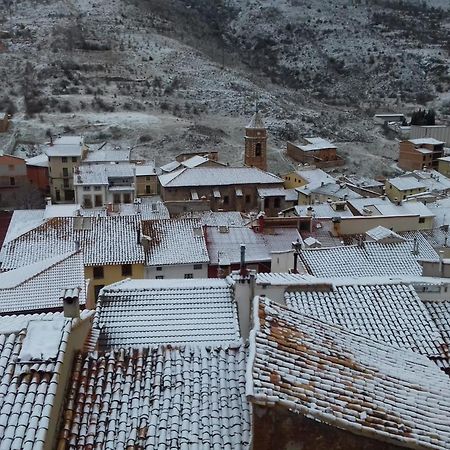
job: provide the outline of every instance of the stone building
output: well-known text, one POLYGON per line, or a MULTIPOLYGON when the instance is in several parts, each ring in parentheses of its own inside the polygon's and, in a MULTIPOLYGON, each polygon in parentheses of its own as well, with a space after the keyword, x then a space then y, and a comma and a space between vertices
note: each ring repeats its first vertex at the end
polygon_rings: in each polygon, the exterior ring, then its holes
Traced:
POLYGON ((16 198, 16 194, 19 188, 23 187, 27 181, 27 174, 25 160, 21 158, 10 155, 2 155, 0 158, 0 204, 5 206, 14 204, 16 198))
POLYGON ((74 169, 78 167, 81 161, 87 154, 88 148, 84 143, 83 137, 79 136, 63 136, 51 141, 44 151, 47 154, 49 163, 49 180, 51 197, 55 203, 72 203, 75 199, 73 180, 74 169))
POLYGON ((258 189, 263 188, 283 188, 283 180, 269 172, 265 172, 255 167, 197 167, 192 169, 184 168, 158 176, 161 187, 161 197, 166 204, 176 203, 184 205, 186 212, 196 202, 204 202, 209 203, 208 209, 215 211, 221 210, 226 211, 238 211, 242 212, 260 208, 258 189))
POLYGON ((398 166, 405 170, 420 170, 424 168, 429 168, 438 169, 439 159, 444 156, 444 142, 431 138, 422 138, 420 139, 413 139, 401 141, 399 147, 399 155, 398 166))
POLYGON ((256 167, 262 170, 267 170, 267 130, 259 112, 255 112, 250 122, 245 129, 245 148, 244 165, 251 167, 256 167))
POLYGON ((344 164, 344 160, 337 154, 337 149, 335 145, 325 139, 314 137, 310 137, 306 138, 302 138, 303 142, 297 143, 287 142, 287 155, 298 162, 311 164, 317 167, 329 167, 340 166, 344 164))

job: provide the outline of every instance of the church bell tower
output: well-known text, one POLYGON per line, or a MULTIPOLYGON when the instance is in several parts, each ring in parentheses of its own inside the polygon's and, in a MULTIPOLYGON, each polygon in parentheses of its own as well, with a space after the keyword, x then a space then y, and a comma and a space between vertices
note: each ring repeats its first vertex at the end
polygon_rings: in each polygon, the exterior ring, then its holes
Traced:
POLYGON ((267 170, 267 130, 263 121, 258 111, 256 111, 250 122, 245 129, 245 148, 244 165, 251 167, 256 167, 265 171, 267 170))

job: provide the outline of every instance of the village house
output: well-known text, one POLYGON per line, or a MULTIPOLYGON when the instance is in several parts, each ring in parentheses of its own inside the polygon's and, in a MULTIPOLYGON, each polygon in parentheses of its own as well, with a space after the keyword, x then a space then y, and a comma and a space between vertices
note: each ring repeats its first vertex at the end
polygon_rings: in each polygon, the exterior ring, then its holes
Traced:
POLYGON ((198 219, 181 219, 174 219, 142 221, 142 232, 139 238, 145 252, 145 278, 158 279, 180 279, 207 278, 209 259, 204 232, 201 223, 198 219))
POLYGON ((265 172, 255 167, 196 167, 191 169, 183 168, 158 176, 161 187, 161 197, 165 203, 183 203, 187 211, 191 202, 207 201, 210 210, 237 211, 242 212, 260 208, 257 188, 274 188, 283 186, 283 180, 269 172, 265 172))
POLYGON ((304 165, 300 164, 296 170, 287 174, 283 175, 284 181, 284 187, 287 189, 291 189, 308 185, 311 189, 318 186, 336 182, 335 178, 325 172, 321 169, 314 166, 304 165))
POLYGON ((30 183, 41 191, 45 194, 50 194, 49 179, 49 165, 48 156, 44 153, 41 154, 26 160, 26 166, 27 178, 30 183))
POLYGON ((208 271, 208 277, 224 277, 241 267, 244 262, 247 268, 256 272, 270 272, 274 255, 279 252, 288 252, 292 250, 292 242, 300 241, 301 237, 294 222, 287 226, 275 225, 265 225, 265 220, 262 215, 258 221, 259 227, 255 228, 232 226, 211 226, 206 228, 206 237, 210 263, 208 271))
POLYGON ((87 154, 88 148, 84 143, 83 137, 79 136, 64 136, 53 139, 45 148, 44 153, 48 155, 49 167, 49 179, 51 198, 57 203, 70 203, 74 201, 75 195, 73 182, 75 169, 79 167, 81 161, 87 154))
POLYGON ((404 200, 408 197, 416 195, 427 191, 427 187, 422 181, 411 175, 403 176, 392 178, 387 179, 385 183, 385 190, 386 194, 390 200, 394 202, 398 202, 404 200))
POLYGON ((128 277, 137 278, 143 278, 145 258, 144 248, 140 241, 140 218, 136 214, 127 216, 87 217, 59 217, 48 219, 36 227, 4 243, 0 253, 1 271, 8 271, 81 248, 85 270, 85 278, 90 280, 88 292, 88 297, 96 299, 100 290, 104 286, 128 277))
POLYGON ((103 207, 109 204, 128 204, 133 202, 135 198, 135 165, 127 163, 118 164, 110 163, 108 164, 82 165, 75 168, 73 176, 74 178, 73 184, 75 192, 75 202, 86 208, 103 207))
POLYGON ((352 199, 362 198, 362 195, 349 188, 345 183, 339 183, 335 181, 329 183, 321 182, 319 186, 311 183, 295 189, 298 193, 298 201, 299 205, 310 205, 315 203, 334 202, 346 201, 352 199))
MULTIPOLYGON (((0 352, 0 378, 4 396, 0 409, 1 422, 0 427, 0 444, 2 448, 9 449, 33 450, 37 449, 48 450, 56 448, 59 433, 61 411, 66 403, 66 394, 70 379, 73 373, 72 368, 75 353, 81 350, 84 346, 91 328, 93 312, 85 310, 80 313, 76 306, 77 300, 70 292, 64 294, 61 300, 64 304, 64 313, 50 313, 4 316, 0 317, 0 338, 3 343, 0 352)), ((36 291, 33 295, 38 296, 42 293, 36 291)))
POLYGON ((350 199, 347 203, 350 210, 356 216, 361 216, 359 220, 361 224, 358 232, 364 232, 378 225, 382 225, 397 231, 426 230, 434 228, 434 221, 435 213, 426 205, 421 202, 413 200, 407 201, 403 201, 399 200, 393 203, 386 196, 375 198, 350 199), (367 224, 368 228, 363 229, 367 224))
POLYGON ((273 188, 258 188, 257 191, 260 204, 260 210, 264 212, 268 216, 276 216, 283 210, 289 207, 296 205, 298 201, 298 192, 294 189, 285 189, 282 187, 277 187, 273 188))
POLYGON ((161 170, 155 167, 154 163, 147 163, 141 164, 136 164, 135 169, 135 176, 136 196, 139 197, 146 196, 155 195, 159 194, 159 189, 158 176, 161 172, 161 170))
POLYGON ((94 304, 92 299, 87 298, 87 291, 89 280, 85 280, 82 255, 80 251, 74 251, 49 258, 6 272, 0 272, 0 315, 45 312, 54 312, 63 310, 63 303, 61 299, 61 292, 66 289, 71 289, 75 292, 80 306, 92 308, 94 304))
POLYGON ((438 166, 437 171, 443 175, 447 177, 450 177, 450 157, 448 156, 437 159, 439 160, 438 161, 438 166))
POLYGON ((322 138, 312 137, 302 138, 303 143, 297 143, 287 142, 287 155, 298 162, 311 164, 322 168, 340 166, 344 164, 344 160, 338 155, 336 146, 330 142, 322 138))
POLYGON ((442 392, 448 392, 450 388, 448 377, 423 355, 374 340, 359 331, 354 333, 344 328, 317 319, 278 304, 265 297, 256 297, 253 306, 253 329, 250 335, 250 352, 247 367, 247 397, 252 404, 252 448, 263 450, 276 448, 282 450, 315 450, 361 448, 372 450, 381 449, 391 450, 404 447, 425 448, 446 448, 450 446, 450 427, 441 420, 443 408, 450 409, 450 402, 442 397, 442 392), (395 401, 389 402, 391 396, 395 401), (423 414, 425 408, 429 413, 423 414))
POLYGON ((27 182, 27 171, 25 159, 14 156, 4 154, 0 156, 0 204, 4 206, 13 205, 17 195, 18 189, 23 188, 27 182))
POLYGON ((439 158, 444 157, 444 142, 431 138, 420 138, 401 141, 399 145, 399 156, 398 165, 401 169, 408 170, 421 170, 424 168, 437 169, 439 158))
POLYGON ((286 217, 298 216, 296 217, 309 217, 320 220, 326 219, 330 219, 338 217, 352 217, 353 215, 348 206, 346 201, 340 201, 334 202, 330 201, 323 203, 317 203, 310 205, 297 205, 293 208, 283 211, 283 215, 286 217))

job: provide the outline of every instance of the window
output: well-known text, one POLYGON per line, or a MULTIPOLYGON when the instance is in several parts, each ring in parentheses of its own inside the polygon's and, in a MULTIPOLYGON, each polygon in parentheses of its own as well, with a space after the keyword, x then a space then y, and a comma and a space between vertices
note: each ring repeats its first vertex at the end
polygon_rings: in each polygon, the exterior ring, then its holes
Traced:
POLYGON ((55 197, 57 202, 59 202, 61 199, 61 195, 60 191, 56 189, 55 192, 55 197))
POLYGON ((151 176, 146 176, 146 181, 151 181, 151 176))
POLYGON ((150 194, 151 192, 151 187, 150 185, 146 185, 145 189, 146 193, 146 194, 150 194))
POLYGON ((193 278, 193 274, 191 273, 186 273, 188 274, 184 274, 184 279, 191 279, 193 278))
POLYGON ((10 185, 13 186, 15 185, 15 179, 14 177, 10 177, 10 185))
POLYGON ((419 223, 424 223, 425 222, 425 218, 424 217, 420 217, 419 219, 419 223))
POLYGON ((96 191, 100 191, 101 190, 101 186, 94 186, 94 190, 96 191))
POLYGON ((162 266, 157 266, 156 269, 156 271, 162 271, 162 266))
POLYGON ((100 279, 104 278, 104 270, 103 266, 97 266, 93 267, 93 275, 94 279, 100 279))
POLYGON ((120 194, 114 194, 113 197, 113 201, 115 204, 119 204, 121 202, 121 198, 120 194))
POLYGON ((280 202, 281 204, 280 197, 279 199, 278 197, 274 199, 274 208, 279 208, 280 206, 280 202))
POLYGON ((250 195, 246 195, 245 198, 245 203, 250 203, 251 201, 251 197, 250 195))
POLYGON ((125 193, 124 195, 123 193, 123 199, 124 203, 128 204, 131 203, 131 195, 129 193, 125 193))
POLYGON ((68 157, 62 157, 62 161, 63 163, 68 161, 67 158, 68 157))
POLYGON ((86 208, 92 208, 92 201, 90 196, 83 196, 83 207, 86 208))
POLYGON ((100 291, 104 286, 105 285, 95 285, 94 287, 94 291, 95 299, 97 299, 99 295, 100 291))
POLYGON ((83 186, 83 190, 86 191, 90 191, 91 187, 89 186, 83 186))
POLYGON ((69 179, 65 178, 63 180, 63 186, 66 188, 70 187, 69 186, 69 179))
POLYGON ((202 268, 202 264, 194 264, 194 270, 201 270, 202 268))
POLYGON ((103 206, 103 199, 102 195, 95 195, 95 205, 96 207, 100 207, 103 206))
POLYGON ((122 276, 132 276, 132 265, 130 264, 126 264, 121 266, 122 276))
POLYGON ((264 208, 266 209, 270 208, 270 199, 268 198, 264 198, 264 208))
POLYGON ((161 276, 156 276, 155 279, 164 279, 164 276, 163 276, 159 275, 161 276))
POLYGON ((229 196, 225 195, 223 198, 223 200, 224 204, 228 205, 229 203, 229 196))
POLYGON ((68 177, 68 169, 69 168, 65 167, 63 169, 63 177, 68 177))
POLYGON ((261 156, 262 148, 262 147, 261 143, 256 143, 255 148, 255 156, 261 156))
POLYGON ((72 162, 76 163, 77 161, 77 157, 72 157, 72 162))

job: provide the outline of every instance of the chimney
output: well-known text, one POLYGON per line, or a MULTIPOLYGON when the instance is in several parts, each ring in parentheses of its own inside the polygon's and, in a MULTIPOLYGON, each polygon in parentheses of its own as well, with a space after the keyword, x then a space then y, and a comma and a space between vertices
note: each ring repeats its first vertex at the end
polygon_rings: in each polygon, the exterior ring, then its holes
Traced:
POLYGON ((259 233, 263 233, 264 232, 265 222, 265 216, 264 212, 260 212, 258 216, 258 229, 259 233))
POLYGON ((246 268, 245 256, 246 248, 245 244, 241 244, 240 249, 240 276, 244 276, 243 277, 247 276, 248 272, 246 268))
POLYGON ((203 230, 201 226, 195 226, 197 227, 193 227, 193 232, 195 237, 202 237, 203 235, 203 230))
POLYGON ((413 249, 412 254, 416 256, 419 255, 419 250, 417 237, 414 237, 413 244, 413 249))
POLYGON ((74 241, 75 245, 75 251, 77 251, 77 253, 80 249, 80 241, 78 240, 76 240, 74 241))
POLYGON ((152 203, 151 206, 151 210, 152 212, 156 212, 157 210, 157 205, 156 203, 152 203))
POLYGON ((443 262, 444 252, 445 251, 441 250, 439 252, 439 272, 438 276, 441 277, 443 277, 443 262))
POLYGON ((107 207, 107 211, 106 209, 107 215, 110 215, 113 211, 113 204, 112 202, 108 202, 107 207))
POLYGON ((64 318, 80 318, 80 313, 79 298, 80 288, 73 288, 71 289, 65 289, 62 294, 60 298, 62 300, 63 304, 64 318))
POLYGON ((47 206, 51 206, 52 205, 52 201, 51 197, 46 197, 45 200, 46 200, 46 204, 47 206))

